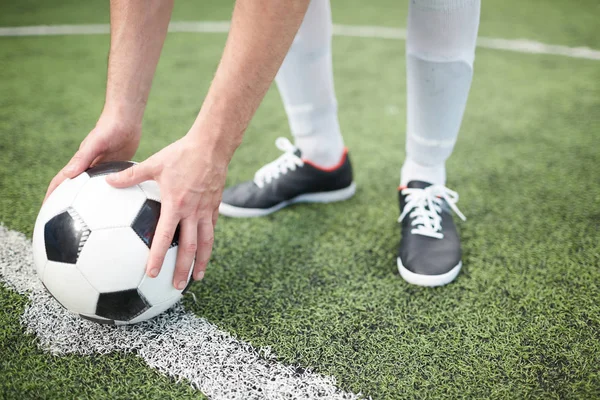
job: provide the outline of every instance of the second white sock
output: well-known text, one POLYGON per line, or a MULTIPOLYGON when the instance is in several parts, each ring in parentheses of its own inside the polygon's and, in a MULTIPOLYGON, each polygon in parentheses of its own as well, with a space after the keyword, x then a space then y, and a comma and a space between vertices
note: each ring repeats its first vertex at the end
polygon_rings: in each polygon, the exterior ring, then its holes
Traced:
POLYGON ((409 6, 407 45, 407 107, 406 160, 401 172, 401 186, 412 180, 421 180, 436 184, 445 184, 445 163, 452 151, 457 138, 466 104, 473 74, 473 65, 480 10, 480 0, 412 0, 409 6))

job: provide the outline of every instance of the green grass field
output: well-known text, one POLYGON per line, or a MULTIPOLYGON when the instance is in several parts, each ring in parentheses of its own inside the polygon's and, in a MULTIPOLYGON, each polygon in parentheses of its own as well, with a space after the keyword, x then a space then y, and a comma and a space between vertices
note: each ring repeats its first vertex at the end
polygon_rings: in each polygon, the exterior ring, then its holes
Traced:
MULTIPOLYGON (((478 49, 472 92, 456 149, 448 164, 449 187, 461 193, 460 207, 469 220, 458 225, 463 239, 464 267, 457 281, 443 288, 429 289, 410 286, 399 277, 395 262, 399 235, 396 187, 404 155, 405 97, 404 41, 338 37, 334 38, 334 64, 342 130, 353 158, 358 192, 352 200, 340 204, 296 206, 262 219, 236 220, 221 218, 217 227, 215 249, 205 279, 191 289, 199 301, 185 300, 186 308, 253 346, 270 346, 283 363, 296 364, 336 378, 341 389, 381 399, 418 398, 600 398, 600 61, 478 49)), ((64 165, 97 118, 103 103, 108 35, 87 36, 0 37, 0 223, 30 236, 49 179, 64 165)), ((54 356, 44 352, 18 322, 27 300, 0 284, 0 398, 204 398, 200 392, 158 374, 133 355, 54 356)), ((227 36, 223 34, 169 34, 157 73, 144 123, 144 138, 135 160, 142 160, 187 132, 206 92, 227 36)), ((591 1, 484 1, 480 34, 491 37, 531 39, 553 44, 600 48, 599 2, 591 1)), ((232 184, 251 178, 255 170, 279 154, 273 143, 276 137, 289 135, 286 118, 276 88, 270 89, 231 164, 227 183, 232 184)), ((30 0, 0 4, 0 26, 107 23, 107 3, 64 1, 48 3, 30 0)), ((406 3, 387 0, 362 1, 333 1, 334 20, 339 23, 404 27, 406 3)), ((215 0, 203 2, 179 1, 172 20, 227 20, 232 4, 215 0)))

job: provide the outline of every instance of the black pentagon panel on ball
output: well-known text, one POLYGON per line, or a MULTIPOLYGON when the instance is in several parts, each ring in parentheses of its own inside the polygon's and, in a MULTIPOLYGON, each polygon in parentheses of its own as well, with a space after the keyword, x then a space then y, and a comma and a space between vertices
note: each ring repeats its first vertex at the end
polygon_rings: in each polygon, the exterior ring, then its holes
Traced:
POLYGON ((134 165, 134 162, 124 161, 114 161, 110 162, 106 162, 98 164, 93 167, 85 171, 91 177, 106 175, 124 170, 134 165))
POLYGON ((109 325, 115 325, 115 321, 113 320, 97 318, 80 314, 79 316, 84 319, 100 324, 109 325))
POLYGON ((98 300, 95 314, 103 318, 120 321, 129 321, 138 316, 151 307, 150 305, 144 297, 139 293, 137 289, 131 289, 122 291, 105 293, 101 293, 98 300))
MULTIPOLYGON (((153 200, 147 199, 141 208, 138 214, 134 220, 131 226, 138 236, 146 245, 149 249, 151 247, 157 224, 159 219, 161 207, 161 203, 153 200)), ((178 226, 172 240, 171 247, 177 246, 179 238, 179 226, 178 226)))
POLYGON ((44 240, 47 260, 71 264, 76 264, 79 255, 91 232, 80 217, 77 214, 74 209, 70 208, 65 211, 55 216, 47 222, 44 228, 44 240))

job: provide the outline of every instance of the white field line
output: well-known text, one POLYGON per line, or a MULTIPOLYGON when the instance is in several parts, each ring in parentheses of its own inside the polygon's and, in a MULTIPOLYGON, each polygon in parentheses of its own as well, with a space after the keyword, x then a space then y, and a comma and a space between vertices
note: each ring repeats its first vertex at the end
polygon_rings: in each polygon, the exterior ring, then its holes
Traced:
POLYGON ((54 354, 104 354, 117 351, 136 354, 151 367, 179 381, 187 381, 195 388, 214 399, 359 399, 360 395, 344 392, 337 388, 335 378, 324 376, 299 368, 278 363, 268 348, 255 349, 251 345, 238 340, 205 320, 184 311, 181 304, 154 319, 134 326, 122 327, 99 325, 71 315, 53 300, 36 277, 32 257, 31 243, 23 234, 8 230, 0 224, 0 281, 22 294, 28 296, 30 303, 20 320, 29 332, 37 335, 40 347, 54 354))
MULTIPOLYGON (((512 40, 498 38, 478 37, 477 47, 531 54, 542 54, 555 55, 581 59, 600 60, 600 51, 586 47, 572 47, 548 44, 525 39, 512 40)), ((95 25, 60 25, 38 26, 8 27, 0 27, 0 36, 35 36, 109 34, 109 24, 97 24, 95 25)), ((406 40, 406 29, 375 26, 336 25, 332 28, 335 36, 406 40)), ((230 23, 225 21, 217 22, 205 21, 203 22, 172 22, 169 27, 169 32, 220 33, 228 32, 230 23)))

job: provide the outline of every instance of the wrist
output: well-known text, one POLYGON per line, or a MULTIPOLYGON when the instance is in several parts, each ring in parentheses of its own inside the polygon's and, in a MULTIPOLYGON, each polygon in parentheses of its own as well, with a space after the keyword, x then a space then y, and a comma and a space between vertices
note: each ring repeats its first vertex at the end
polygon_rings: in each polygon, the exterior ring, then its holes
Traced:
POLYGON ((212 103, 205 101, 199 114, 187 135, 202 149, 211 153, 218 155, 220 159, 226 160, 228 165, 234 153, 241 143, 246 126, 240 122, 238 115, 230 110, 221 108, 212 103))
POLYGON ((144 116, 145 105, 137 104, 131 104, 124 102, 116 102, 107 100, 104 104, 100 118, 107 120, 117 121, 122 125, 132 128, 139 128, 141 129, 144 116))
POLYGON ((239 145, 237 142, 232 140, 231 135, 228 135, 228 132, 211 130, 192 127, 186 136, 193 144, 193 146, 211 158, 217 163, 222 163, 226 167, 231 160, 235 151, 239 145))
POLYGON ((96 125, 109 125, 116 126, 121 130, 137 132, 141 132, 143 115, 143 110, 123 104, 110 104, 106 103, 96 125))

